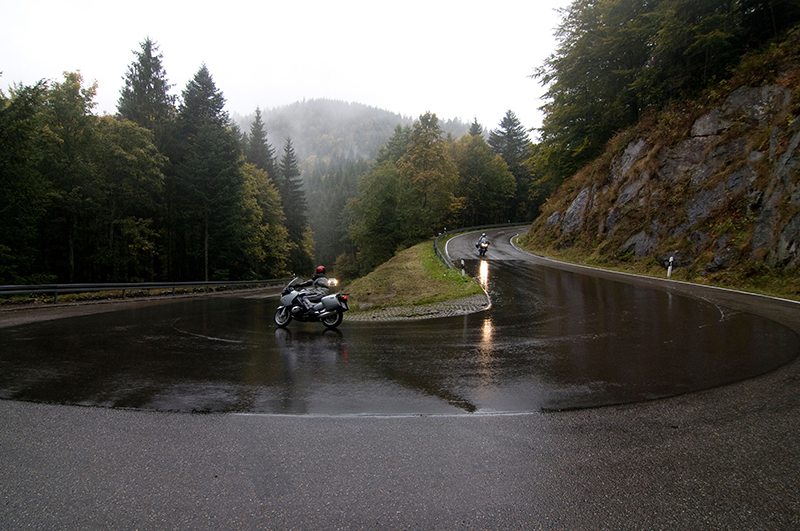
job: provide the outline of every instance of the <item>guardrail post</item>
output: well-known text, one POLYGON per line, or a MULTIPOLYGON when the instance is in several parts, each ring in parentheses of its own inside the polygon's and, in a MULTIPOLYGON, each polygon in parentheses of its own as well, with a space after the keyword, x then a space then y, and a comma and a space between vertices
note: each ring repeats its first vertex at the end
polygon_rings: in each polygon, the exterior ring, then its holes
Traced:
POLYGON ((57 304, 58 304, 58 293, 56 290, 54 293, 54 305, 57 304))

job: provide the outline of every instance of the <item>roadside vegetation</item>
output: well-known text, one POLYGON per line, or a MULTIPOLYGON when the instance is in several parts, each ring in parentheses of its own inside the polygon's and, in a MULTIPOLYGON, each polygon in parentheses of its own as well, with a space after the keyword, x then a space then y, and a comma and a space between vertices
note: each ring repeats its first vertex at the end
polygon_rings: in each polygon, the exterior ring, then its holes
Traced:
MULTIPOLYGON (((763 263, 753 263, 747 270, 726 270, 707 277, 696 267, 674 268, 670 277, 673 280, 718 287, 800 301, 800 277, 793 273, 787 274, 768 267, 763 263)), ((635 259, 630 255, 621 257, 612 255, 588 254, 584 251, 573 247, 560 249, 538 245, 530 240, 527 234, 519 236, 519 244, 529 252, 559 261, 602 269, 658 278, 667 278, 667 269, 654 257, 643 259, 635 259)))
MULTIPOLYGON (((798 215, 796 198, 790 188, 778 202, 775 218, 783 220, 782 224, 774 223, 772 240, 788 240, 786 255, 779 260, 771 257, 768 248, 754 250, 752 244, 755 227, 762 219, 761 215, 774 191, 767 183, 778 183, 776 161, 797 146, 789 141, 796 136, 800 94, 797 82, 800 71, 797 52, 800 41, 800 26, 796 26, 782 39, 777 39, 768 46, 742 55, 737 66, 728 68, 729 77, 709 84, 700 96, 674 101, 658 111, 652 109, 633 126, 619 131, 605 145, 604 151, 570 177, 549 197, 529 234, 520 237, 520 244, 530 252, 565 262, 654 277, 666 278, 668 249, 685 259, 673 268, 671 279, 800 301, 800 277, 791 259, 795 253, 787 222, 798 215), (792 103, 773 116, 764 112, 762 125, 744 115, 737 118, 716 144, 709 144, 701 155, 704 160, 726 143, 736 142, 743 148, 720 157, 718 167, 706 177, 704 188, 692 187, 691 180, 696 167, 687 163, 687 169, 664 176, 664 152, 679 153, 678 147, 692 137, 690 132, 697 119, 721 108, 728 96, 741 87, 768 87, 779 87, 791 91, 792 103), (700 192, 728 179, 737 170, 752 167, 752 183, 738 196, 729 191, 722 202, 691 228, 686 237, 673 236, 676 226, 687 219, 687 206, 700 192), (591 191, 583 225, 578 229, 566 232, 548 229, 548 219, 557 211, 565 213, 581 191, 588 187, 591 191), (618 175, 612 176, 614 165, 636 139, 644 139, 651 148, 633 168, 629 182, 618 175), (656 243, 646 255, 624 244, 641 230, 656 243), (646 185, 626 203, 619 203, 623 191, 636 179, 647 180, 660 183, 648 191, 646 185), (723 266, 709 268, 724 247, 715 243, 725 241, 727 256, 723 266), (607 221, 620 212, 612 232, 607 221), (747 161, 759 156, 763 159, 760 165, 747 161), (696 237, 708 235, 708 243, 696 237)), ((796 183, 796 155, 786 161, 795 169, 787 171, 782 183, 796 183)))
POLYGON ((430 240, 411 247, 402 251, 367 275, 340 289, 350 294, 352 311, 372 310, 393 307, 410 307, 458 299, 483 293, 480 285, 469 277, 449 268, 437 257, 433 248, 433 242, 430 240))

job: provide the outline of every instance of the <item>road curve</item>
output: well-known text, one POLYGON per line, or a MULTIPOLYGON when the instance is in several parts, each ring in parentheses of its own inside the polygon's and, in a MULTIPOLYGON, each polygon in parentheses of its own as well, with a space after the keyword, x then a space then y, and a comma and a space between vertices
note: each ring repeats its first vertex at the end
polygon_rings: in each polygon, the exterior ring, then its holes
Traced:
MULTIPOLYGON (((800 528, 800 363, 793 361, 765 375, 712 389, 656 401, 567 412, 497 415, 328 417, 281 415, 190 415, 0 401, 0 528, 214 529, 751 529, 792 530, 800 528)), ((758 313, 797 332, 799 321, 795 304, 648 279, 625 279, 737 310, 758 313)), ((602 277, 611 273, 587 272, 602 277)))

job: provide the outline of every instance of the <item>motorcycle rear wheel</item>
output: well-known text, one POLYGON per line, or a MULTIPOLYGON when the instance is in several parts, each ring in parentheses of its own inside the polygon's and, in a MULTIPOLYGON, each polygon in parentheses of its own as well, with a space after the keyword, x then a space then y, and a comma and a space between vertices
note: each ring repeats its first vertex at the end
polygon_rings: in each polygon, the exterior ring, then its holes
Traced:
POLYGON ((321 319, 322 322, 327 328, 332 329, 337 327, 342 322, 343 318, 343 313, 338 310, 335 314, 326 316, 321 319))
POLYGON ((291 313, 288 307, 277 308, 274 318, 274 321, 277 326, 281 327, 285 327, 291 322, 292 318, 291 313))

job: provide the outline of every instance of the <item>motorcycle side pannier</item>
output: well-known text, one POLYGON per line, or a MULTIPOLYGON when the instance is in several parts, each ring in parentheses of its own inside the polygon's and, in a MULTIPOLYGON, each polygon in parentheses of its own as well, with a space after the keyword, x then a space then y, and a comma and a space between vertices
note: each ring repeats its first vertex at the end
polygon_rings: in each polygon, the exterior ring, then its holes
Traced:
POLYGON ((325 310, 329 311, 334 310, 340 307, 340 303, 339 303, 335 294, 333 295, 329 295, 322 298, 321 301, 325 309, 325 310))

